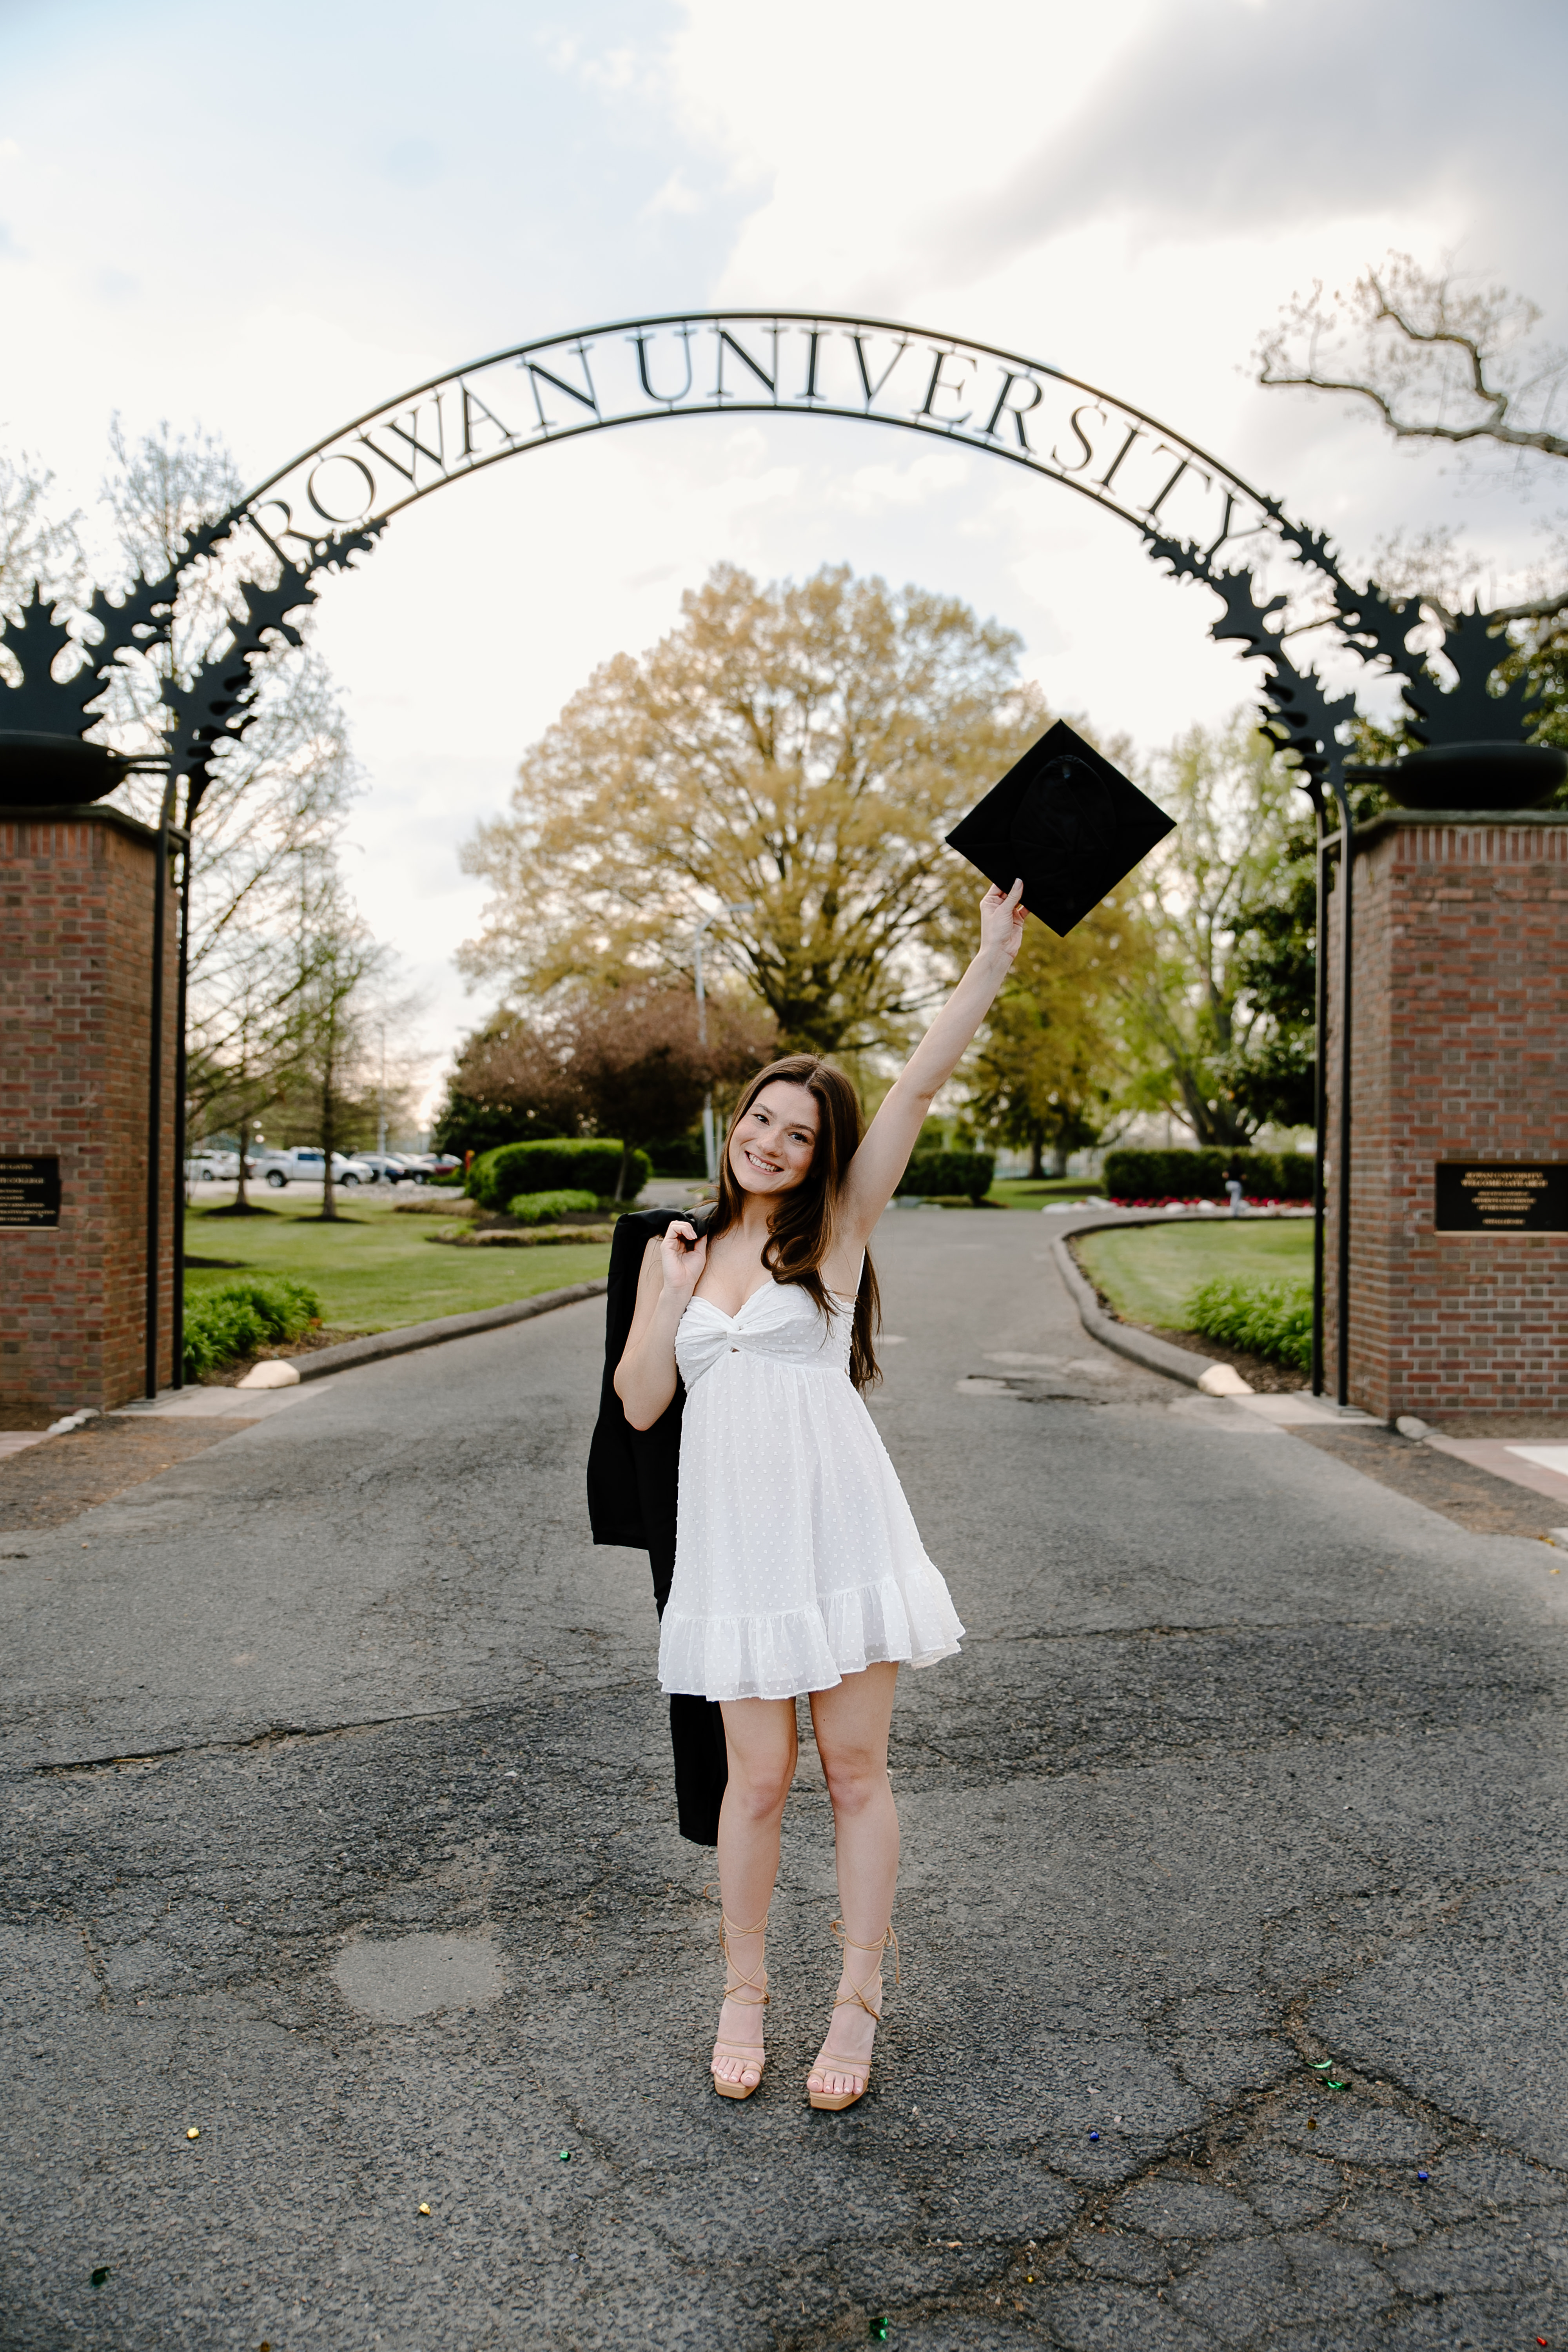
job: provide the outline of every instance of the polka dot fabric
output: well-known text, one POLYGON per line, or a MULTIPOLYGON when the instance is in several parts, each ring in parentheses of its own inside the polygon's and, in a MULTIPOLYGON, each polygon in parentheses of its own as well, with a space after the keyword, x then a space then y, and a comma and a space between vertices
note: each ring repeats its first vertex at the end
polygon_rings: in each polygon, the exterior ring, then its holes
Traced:
POLYGON ((661 1632, 659 1675, 663 1689, 716 1699, 783 1698, 829 1687, 876 1661, 904 1661, 920 1667, 956 1653, 963 1632, 942 1575, 927 1557, 895 1472, 868 1412, 847 1376, 853 1302, 839 1299, 826 1319, 803 1289, 767 1282, 731 1318, 700 1297, 689 1302, 677 1334, 676 1358, 687 1391, 681 1431, 676 1570, 661 1632))

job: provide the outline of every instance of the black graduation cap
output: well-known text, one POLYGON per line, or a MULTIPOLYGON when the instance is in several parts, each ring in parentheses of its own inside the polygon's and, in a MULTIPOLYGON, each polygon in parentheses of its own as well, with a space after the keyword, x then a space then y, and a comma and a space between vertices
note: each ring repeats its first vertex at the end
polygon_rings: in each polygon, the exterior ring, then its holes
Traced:
POLYGON ((1060 937, 1070 931, 1173 828, 1175 823, 1067 724, 1060 720, 1051 727, 946 838, 947 843, 1005 892, 1021 877, 1024 905, 1060 937))

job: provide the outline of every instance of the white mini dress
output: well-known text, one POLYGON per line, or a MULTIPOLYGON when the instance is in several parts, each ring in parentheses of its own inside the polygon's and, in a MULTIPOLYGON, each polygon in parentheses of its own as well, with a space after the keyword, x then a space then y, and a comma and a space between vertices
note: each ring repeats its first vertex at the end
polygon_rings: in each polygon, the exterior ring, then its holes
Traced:
POLYGON ((837 1297, 826 1318, 802 1287, 767 1280, 731 1318, 706 1298, 693 1297, 679 1323, 674 1352, 687 1392, 681 1428, 676 1565, 661 1632, 658 1675, 663 1690, 716 1699, 783 1698, 832 1687, 873 1662, 903 1661, 920 1667, 956 1653, 963 1632, 941 1574, 927 1556, 896 1474, 868 1410, 848 1377, 854 1301, 837 1297))

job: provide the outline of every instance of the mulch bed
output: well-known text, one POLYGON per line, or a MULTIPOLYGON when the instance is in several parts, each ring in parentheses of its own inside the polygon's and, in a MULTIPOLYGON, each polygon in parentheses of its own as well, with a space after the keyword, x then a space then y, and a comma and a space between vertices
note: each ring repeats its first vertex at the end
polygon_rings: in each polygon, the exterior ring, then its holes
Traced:
POLYGON ((1132 1328, 1143 1330, 1197 1357, 1203 1363, 1222 1362, 1231 1365, 1257 1393, 1285 1393, 1304 1391, 1309 1385, 1308 1375, 1298 1368, 1286 1366, 1247 1351, 1232 1349, 1209 1339, 1198 1340, 1194 1334, 1158 1327, 1129 1325, 1132 1328))
POLYGON ((255 1423, 237 1417, 185 1420, 150 1416, 144 1419, 103 1418, 0 1460, 0 1530, 9 1535, 55 1528, 255 1423))
POLYGON ((1367 1476, 1442 1515, 1472 1533, 1543 1538, 1568 1517, 1568 1505, 1496 1475, 1475 1464, 1378 1427, 1357 1426, 1335 1428, 1293 1424, 1289 1433, 1343 1460, 1367 1476))
POLYGON ((189 1385, 236 1387, 256 1362, 279 1358, 295 1358, 367 1335, 365 1331, 354 1328, 314 1326, 297 1340, 277 1343, 261 1349, 257 1356, 234 1360, 205 1374, 200 1381, 189 1385))

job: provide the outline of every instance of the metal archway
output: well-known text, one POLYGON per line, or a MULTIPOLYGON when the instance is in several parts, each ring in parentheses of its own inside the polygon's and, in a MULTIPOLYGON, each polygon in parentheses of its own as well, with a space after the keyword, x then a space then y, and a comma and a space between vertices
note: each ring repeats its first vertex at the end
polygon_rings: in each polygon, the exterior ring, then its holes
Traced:
MULTIPOLYGON (((1307 626, 1332 629, 1364 659, 1387 660, 1419 617, 1415 606, 1396 634, 1367 626, 1371 601, 1342 579, 1325 538, 1289 520, 1281 506, 1206 450, 1139 408, 1047 362, 894 321, 829 313, 740 310, 676 313, 617 321, 511 347, 423 383, 312 444, 195 537, 163 592, 166 602, 193 565, 220 564, 238 608, 232 648, 174 705, 173 761, 198 804, 209 757, 247 725, 247 663, 296 607, 314 600, 316 572, 344 567, 407 508, 490 466, 584 434, 680 417, 742 414, 815 415, 890 426, 995 457, 1068 489, 1135 529, 1154 559, 1217 590, 1226 608, 1211 631, 1266 661, 1266 724, 1298 757, 1315 803, 1338 775, 1336 729, 1353 710, 1350 696, 1331 703, 1283 651, 1286 627, 1308 585, 1331 593, 1307 626)), ((124 643, 113 607, 95 614, 124 643)))
MULTIPOLYGON (((423 383, 357 418, 300 455, 193 536, 166 576, 135 581, 118 604, 99 590, 82 607, 86 638, 46 613, 37 591, 18 623, 0 625, 0 643, 24 674, 14 704, 0 695, 0 748, 7 718, 22 730, 12 741, 49 744, 75 774, 96 759, 103 779, 68 798, 107 792, 132 765, 163 772, 158 912, 153 954, 154 1041, 163 974, 163 896, 174 850, 183 855, 178 990, 183 1051, 190 834, 216 756, 247 730, 259 688, 253 667, 274 637, 300 642, 292 616, 320 594, 316 575, 340 570, 366 550, 399 512, 489 466, 589 432, 689 415, 757 414, 814 415, 885 425, 1001 458, 1066 488, 1131 526, 1172 577, 1198 579, 1221 597, 1210 634, 1263 662, 1263 727, 1300 767, 1319 838, 1319 939, 1330 856, 1338 849, 1342 890, 1338 1387, 1343 1402, 1347 1368, 1352 814, 1338 730, 1354 715, 1352 694, 1330 699, 1311 668, 1298 668, 1285 638, 1326 630, 1363 667, 1401 678, 1409 734, 1417 740, 1459 741, 1484 712, 1487 734, 1523 690, 1492 697, 1490 674, 1510 648, 1489 639, 1489 615, 1444 624, 1442 651, 1459 676, 1452 692, 1435 682, 1423 654, 1411 654, 1408 636, 1433 618, 1418 601, 1355 587, 1321 535, 1204 449, 1147 414, 1047 362, 887 320, 805 311, 703 310, 624 320, 511 347, 423 383), (188 686, 168 686, 163 736, 134 760, 89 740, 115 665, 168 644, 184 582, 210 572, 226 600, 232 635, 188 686), (68 679, 56 680, 53 667, 68 646, 82 657, 68 679), (1326 820, 1337 803, 1339 832, 1331 839, 1326 820)), ((147 1378, 157 1381, 156 1235, 161 1177, 161 1072, 155 1045, 150 1090, 147 1378)), ((1324 1072, 1319 1055, 1316 1293, 1321 1298, 1324 1072)), ((183 1172, 184 1066, 176 1087, 175 1202, 183 1172)), ((1324 1033, 1324 959, 1319 956, 1318 1035, 1324 1033)), ((175 1377, 178 1380, 180 1289, 175 1268, 175 1377)), ((1321 1388, 1321 1338, 1314 1349, 1313 1388, 1321 1388)))
POLYGON ((994 454, 1072 488, 1144 531, 1173 530, 1208 556, 1269 530, 1278 509, 1229 467, 1142 411, 1054 366, 992 347, 889 321, 826 314, 734 310, 620 321, 508 349, 416 386, 310 446, 249 493, 229 521, 237 538, 249 531, 282 562, 309 562, 323 535, 380 524, 450 482, 528 450, 614 426, 698 415, 761 413, 823 415, 886 425, 994 454))

